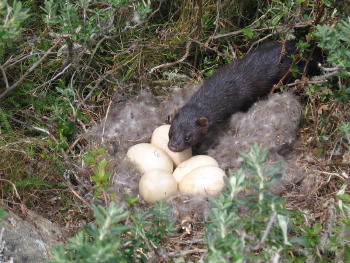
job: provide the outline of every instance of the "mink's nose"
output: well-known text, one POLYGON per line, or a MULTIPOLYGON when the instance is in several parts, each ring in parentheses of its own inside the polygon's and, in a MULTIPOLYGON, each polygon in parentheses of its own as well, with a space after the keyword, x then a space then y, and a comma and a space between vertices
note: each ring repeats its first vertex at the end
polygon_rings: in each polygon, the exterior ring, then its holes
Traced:
POLYGON ((169 142, 168 145, 168 147, 171 151, 176 152, 177 152, 177 147, 171 144, 171 142, 169 142))

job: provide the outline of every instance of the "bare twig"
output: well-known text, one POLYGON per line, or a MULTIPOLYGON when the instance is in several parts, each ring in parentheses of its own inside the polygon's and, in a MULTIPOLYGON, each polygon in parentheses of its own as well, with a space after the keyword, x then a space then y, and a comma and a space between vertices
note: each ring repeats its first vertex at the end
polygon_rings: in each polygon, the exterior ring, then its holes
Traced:
POLYGON ((100 84, 100 83, 105 79, 101 77, 101 78, 98 79, 95 84, 85 98, 83 98, 83 100, 80 104, 79 106, 83 104, 85 105, 85 103, 92 95, 95 90, 100 84))
POLYGON ((275 254, 272 259, 272 263, 278 263, 280 259, 281 258, 280 253, 282 250, 282 248, 279 248, 277 252, 275 254))
POLYGON ((70 146, 68 150, 68 152, 69 152, 73 153, 73 149, 76 145, 82 138, 83 137, 79 137, 76 139, 75 140, 70 146))
POLYGON ((104 139, 102 138, 104 138, 105 128, 106 122, 109 114, 111 103, 112 105, 112 101, 111 99, 108 105, 106 114, 103 124, 102 134, 101 138, 102 144, 104 143, 104 139))
POLYGON ((90 204, 90 203, 77 193, 77 192, 74 188, 74 187, 69 180, 69 176, 65 173, 63 177, 64 177, 65 181, 66 184, 70 191, 80 200, 86 205, 86 207, 90 209, 91 212, 92 208, 90 204))
MULTIPOLYGON (((294 28, 306 27, 307 26, 312 25, 312 21, 306 21, 308 22, 296 24, 291 26, 274 26, 262 28, 258 28, 256 29, 252 28, 249 26, 247 27, 252 29, 255 31, 264 31, 274 29, 279 30, 283 30, 288 29, 293 27, 294 28)), ((242 30, 239 30, 222 34, 219 34, 211 37, 210 39, 212 40, 231 36, 240 34, 244 32, 244 29, 240 29, 242 30)))
POLYGON ((324 80, 296 80, 295 82, 287 84, 286 86, 289 87, 293 87, 298 85, 313 84, 317 84, 324 83, 328 81, 327 79, 322 79, 324 80))
POLYGON ((159 3, 158 8, 151 13, 147 18, 148 22, 150 19, 150 18, 154 16, 160 9, 163 1, 159 1, 159 3))
POLYGON ((167 253, 167 256, 172 257, 176 257, 183 256, 191 254, 200 253, 206 253, 207 251, 207 249, 191 249, 189 250, 185 250, 173 252, 167 253))
MULTIPOLYGON (((97 43, 94 49, 86 66, 84 67, 87 68, 90 66, 90 65, 97 51, 100 46, 105 40, 112 39, 116 38, 118 35, 114 35, 112 36, 102 36, 104 37, 100 39, 97 43)), ((83 79, 85 79, 86 73, 86 72, 85 70, 82 78, 83 79)))
POLYGON ((219 28, 220 11, 221 5, 221 1, 219 1, 221 0, 217 1, 216 8, 216 16, 214 24, 215 24, 215 28, 213 33, 212 36, 214 36, 217 32, 219 28))
POLYGON ((19 201, 22 202, 21 200, 22 200, 18 192, 15 184, 10 181, 6 179, 0 178, 0 181, 3 181, 8 183, 11 184, 14 190, 16 196, 19 201))
POLYGON ((337 66, 336 67, 328 68, 324 67, 321 65, 320 64, 320 68, 324 71, 330 72, 337 71, 341 68, 337 66))
POLYGON ((263 235, 260 241, 257 245, 258 246, 254 247, 254 250, 258 250, 260 247, 265 241, 270 232, 273 225, 276 219, 277 215, 278 214, 274 211, 271 217, 270 218, 263 235))
MULTIPOLYGON (((206 41, 206 45, 196 40, 192 40, 186 44, 186 51, 183 57, 180 59, 174 62, 167 63, 159 65, 155 67, 150 70, 150 73, 152 73, 156 70, 167 67, 173 66, 182 62, 187 58, 189 54, 189 50, 192 43, 196 43, 206 48, 214 51, 218 53, 219 55, 224 56, 229 56, 218 51, 214 49, 209 47, 208 44, 212 40, 224 37, 226 37, 240 34, 244 32, 244 29, 240 29, 242 30, 239 30, 223 34, 220 34, 209 37, 210 38, 206 41)), ((253 43, 248 52, 257 44, 272 36, 273 34, 280 33, 284 32, 291 29, 292 28, 297 28, 304 27, 308 26, 312 24, 312 20, 307 22, 298 24, 290 26, 277 26, 261 28, 254 29, 254 31, 263 31, 267 30, 276 29, 277 31, 266 36, 253 43)))
POLYGON ((349 176, 345 173, 341 174, 337 173, 333 173, 324 171, 317 170, 313 170, 314 172, 318 172, 322 174, 333 176, 337 177, 343 180, 345 180, 349 179, 349 176))
POLYGON ((5 70, 4 69, 1 65, 0 68, 0 69, 2 73, 6 88, 6 90, 9 89, 9 85, 5 70))
POLYGON ((34 91, 35 91, 46 85, 50 83, 56 79, 60 76, 64 74, 72 65, 71 63, 69 64, 64 68, 63 69, 63 70, 58 73, 53 77, 49 80, 43 83, 36 87, 34 91))
POLYGON ((88 201, 87 201, 76 192, 73 187, 71 183, 67 182, 66 183, 66 184, 72 193, 80 200, 84 203, 86 207, 88 207, 91 211, 92 209, 92 208, 88 201))
POLYGON ((279 30, 275 32, 271 33, 256 41, 252 44, 247 52, 248 54, 252 49, 253 47, 264 41, 272 36, 276 34, 279 34, 287 31, 289 29, 282 29, 284 30, 279 30))
POLYGON ((61 38, 54 43, 54 44, 39 60, 35 63, 22 75, 18 81, 17 81, 12 85, 3 91, 0 95, 0 99, 1 99, 18 86, 28 75, 44 61, 49 54, 61 41, 61 38))
POLYGON ((338 71, 334 71, 323 75, 317 76, 316 76, 310 80, 296 80, 295 82, 287 84, 286 86, 289 87, 293 87, 302 84, 302 85, 309 84, 318 84, 328 82, 328 78, 336 75, 337 73, 338 75, 338 71))
POLYGON ((206 43, 203 43, 197 40, 191 39, 192 42, 197 44, 209 50, 216 52, 219 56, 228 57, 232 59, 234 59, 234 57, 230 55, 223 53, 219 51, 214 48, 209 47, 206 43))
POLYGON ((186 44, 186 50, 184 56, 180 59, 176 61, 168 63, 162 64, 152 68, 150 71, 150 73, 152 73, 157 70, 161 68, 165 68, 168 67, 173 66, 182 62, 188 57, 191 44, 194 42, 190 41, 186 44))
MULTIPOLYGON (((77 108, 78 109, 83 105, 85 105, 85 103, 92 95, 95 90, 100 84, 103 80, 108 81, 110 81, 106 79, 106 77, 115 72, 120 68, 124 66, 128 63, 134 60, 139 54, 136 54, 135 56, 128 61, 124 63, 117 66, 117 67, 110 70, 109 70, 99 77, 99 79, 97 79, 95 85, 91 89, 87 96, 81 100, 77 108)), ((124 51, 116 55, 118 56, 122 54, 122 53, 124 54, 128 52, 136 46, 132 45, 131 47, 124 51)), ((110 82, 114 84, 116 83, 112 82, 110 82)))
MULTIPOLYGON (((15 118, 11 117, 11 121, 12 120, 32 130, 34 130, 45 134, 49 136, 51 140, 53 140, 58 146, 59 144, 59 143, 55 137, 54 135, 53 135, 47 130, 46 129, 34 126, 31 126, 15 118)), ((65 160, 67 161, 68 160, 68 156, 67 155, 63 149, 61 149, 61 152, 64 159, 65 160)))
MULTIPOLYGON (((34 53, 20 57, 21 58, 15 58, 7 60, 3 65, 5 69, 14 65, 32 56, 43 55, 47 54, 47 52, 36 52, 38 53, 34 53), (10 63, 12 64, 9 64, 10 63)), ((50 55, 59 53, 57 52, 49 52, 48 54, 50 55)))
POLYGON ((50 135, 50 132, 47 130, 46 129, 35 126, 29 125, 24 122, 17 119, 13 117, 10 117, 11 120, 22 125, 23 125, 32 130, 37 131, 41 133, 46 133, 44 134, 50 135))

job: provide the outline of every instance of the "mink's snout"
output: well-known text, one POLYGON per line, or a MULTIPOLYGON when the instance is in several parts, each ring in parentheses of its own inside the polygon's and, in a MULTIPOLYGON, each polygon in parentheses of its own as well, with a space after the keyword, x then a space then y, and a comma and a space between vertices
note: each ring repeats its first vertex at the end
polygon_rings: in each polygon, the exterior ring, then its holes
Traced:
POLYGON ((186 149, 186 148, 188 148, 183 145, 176 145, 176 143, 171 141, 171 139, 168 144, 168 147, 171 151, 176 152, 180 152, 186 149))
POLYGON ((172 151, 174 152, 178 152, 177 148, 175 147, 177 146, 172 145, 169 141, 168 146, 168 148, 172 151))

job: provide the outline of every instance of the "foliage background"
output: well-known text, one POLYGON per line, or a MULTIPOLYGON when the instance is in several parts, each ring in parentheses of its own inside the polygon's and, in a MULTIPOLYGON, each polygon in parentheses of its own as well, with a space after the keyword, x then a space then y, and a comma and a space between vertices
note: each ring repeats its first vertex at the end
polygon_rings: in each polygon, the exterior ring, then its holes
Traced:
MULTIPOLYGON (((245 54, 266 40, 297 38, 305 58, 315 42, 324 50, 327 59, 323 65, 323 76, 309 81, 299 74, 300 81, 285 88, 299 95, 304 105, 304 117, 299 136, 304 148, 311 149, 313 159, 325 175, 331 175, 327 184, 322 181, 322 187, 314 193, 315 197, 326 195, 337 200, 336 193, 349 177, 350 133, 348 100, 350 95, 349 73, 350 69, 350 22, 348 1, 269 0, 245 1, 177 0, 173 1, 155 0, 144 1, 132 0, 42 0, 0 0, 0 84, 0 191, 3 204, 16 211, 23 205, 62 225, 69 223, 73 226, 84 220, 92 221, 92 211, 88 203, 82 201, 74 195, 70 181, 64 175, 68 169, 76 170, 83 181, 90 185, 95 194, 90 198, 105 204, 114 198, 106 193, 105 189, 109 176, 104 164, 93 158, 103 155, 103 151, 89 152, 92 157, 91 172, 81 171, 77 165, 88 151, 86 142, 81 134, 102 119, 111 101, 118 101, 135 96, 143 89, 149 89, 156 95, 162 96, 168 94, 173 84, 184 85, 191 79, 206 79, 219 67, 245 54)), ((303 232, 314 238, 314 234, 303 221, 300 225, 303 232)), ((72 227, 66 231, 72 236, 77 230, 72 227)), ((322 216, 314 222, 323 227, 322 216)), ((137 201, 130 199, 130 207, 137 201)), ((343 224, 336 231, 341 231, 343 224)), ((335 252, 330 256, 336 258, 335 252)))

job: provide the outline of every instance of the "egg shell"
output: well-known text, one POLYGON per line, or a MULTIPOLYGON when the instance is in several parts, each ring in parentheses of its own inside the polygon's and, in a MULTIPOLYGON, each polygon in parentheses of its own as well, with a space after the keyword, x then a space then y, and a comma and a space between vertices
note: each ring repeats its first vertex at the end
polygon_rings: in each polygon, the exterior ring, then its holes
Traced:
POLYGON ((175 165, 177 165, 184 161, 188 159, 192 156, 192 148, 189 148, 181 152, 174 152, 172 151, 168 148, 169 136, 170 125, 162 125, 155 129, 152 134, 151 140, 151 144, 152 144, 158 147, 166 152, 173 161, 175 165))
POLYGON ((183 178, 179 185, 179 191, 184 194, 193 195, 207 195, 214 196, 221 192, 224 188, 224 180, 225 172, 221 168, 213 166, 203 166, 197 168, 193 170, 183 178))
POLYGON ((127 156, 131 162, 135 163, 139 170, 143 173, 153 170, 157 169, 164 170, 172 174, 173 168, 173 163, 169 156, 161 149, 151 144, 147 143, 140 143, 142 144, 137 144, 129 148, 128 153, 127 151, 127 156))
POLYGON ((173 174, 173 175, 178 183, 189 173, 193 170, 199 167, 204 166, 213 166, 217 167, 219 166, 217 161, 213 158, 209 156, 205 155, 196 155, 198 156, 194 156, 178 165, 173 174))
POLYGON ((165 199, 176 194, 177 194, 177 183, 171 174, 163 170, 153 170, 144 174, 141 178, 139 182, 139 192, 145 201, 151 203, 165 199))

